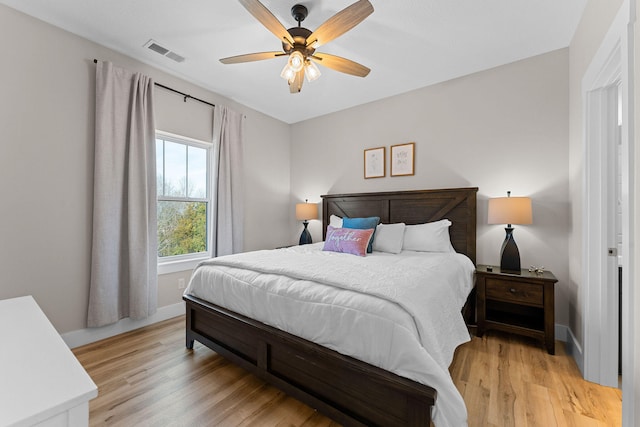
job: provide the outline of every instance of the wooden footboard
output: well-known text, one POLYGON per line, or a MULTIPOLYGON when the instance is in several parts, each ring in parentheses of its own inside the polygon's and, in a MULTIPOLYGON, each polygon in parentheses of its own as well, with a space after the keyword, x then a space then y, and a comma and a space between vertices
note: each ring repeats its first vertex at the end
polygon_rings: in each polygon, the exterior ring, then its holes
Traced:
POLYGON ((326 348, 186 294, 186 346, 192 350, 195 339, 228 359, 345 426, 430 426, 431 408, 435 402, 436 392, 433 388, 423 385, 326 348))

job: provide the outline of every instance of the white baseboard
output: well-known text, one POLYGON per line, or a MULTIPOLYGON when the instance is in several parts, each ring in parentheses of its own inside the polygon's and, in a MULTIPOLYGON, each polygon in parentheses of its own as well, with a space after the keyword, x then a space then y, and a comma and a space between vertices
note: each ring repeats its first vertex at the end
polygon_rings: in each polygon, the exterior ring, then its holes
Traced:
POLYGON ((563 342, 567 342, 567 337, 569 328, 567 326, 559 324, 555 324, 555 339, 563 342))
POLYGON ((566 351, 569 355, 573 357, 583 377, 584 377, 584 357, 582 348, 580 344, 571 330, 568 326, 556 324, 555 329, 556 339, 565 342, 566 351))
POLYGON ((148 318, 137 320, 133 320, 129 318, 125 318, 114 324, 98 328, 88 328, 60 334, 69 348, 74 348, 137 329, 155 323, 185 314, 185 302, 180 302, 171 305, 158 308, 156 313, 148 318))

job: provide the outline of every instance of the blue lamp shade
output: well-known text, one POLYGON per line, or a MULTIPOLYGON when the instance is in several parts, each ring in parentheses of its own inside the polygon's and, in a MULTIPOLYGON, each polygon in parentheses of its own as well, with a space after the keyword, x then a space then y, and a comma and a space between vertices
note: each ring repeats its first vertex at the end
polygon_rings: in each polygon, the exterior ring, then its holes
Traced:
POLYGON ((317 204, 309 203, 306 199, 305 203, 296 204, 296 219, 303 221, 304 228, 300 237, 299 244, 301 245, 308 244, 312 243, 312 239, 307 227, 308 225, 308 221, 314 219, 318 219, 318 209, 317 204))
POLYGON ((507 192, 507 197, 495 198, 489 199, 488 208, 488 224, 508 224, 505 228, 506 236, 501 248, 501 258, 500 267, 502 271, 507 271, 520 273, 521 267, 519 250, 513 237, 513 231, 512 224, 532 224, 532 216, 531 199, 527 197, 510 197, 510 192, 507 192))

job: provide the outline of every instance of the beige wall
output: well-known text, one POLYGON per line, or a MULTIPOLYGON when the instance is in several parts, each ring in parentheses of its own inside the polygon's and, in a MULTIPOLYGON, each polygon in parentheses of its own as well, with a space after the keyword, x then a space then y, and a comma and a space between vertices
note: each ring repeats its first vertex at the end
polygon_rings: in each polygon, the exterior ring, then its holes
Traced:
MULTIPOLYGON (((245 137, 246 190, 245 249, 273 248, 289 242, 291 234, 289 172, 290 126, 127 57, 0 5, 0 48, 2 52, 0 110, 0 199, 0 299, 32 294, 60 333, 85 329, 90 263, 92 198, 95 69, 93 58, 112 61, 121 66, 150 75, 158 82, 213 103, 228 105, 246 114, 245 137)), ((158 128, 204 140, 211 139, 211 108, 192 101, 184 103, 181 96, 159 89, 155 91, 158 128)), ((159 277, 159 306, 179 303, 178 278, 189 278, 189 272, 181 272, 159 277)))
POLYGON ((584 172, 583 115, 583 108, 581 88, 583 77, 620 7, 622 0, 590 0, 586 7, 582 18, 571 43, 569 51, 570 87, 570 135, 569 158, 571 226, 569 230, 569 244, 568 261, 570 273, 570 279, 567 289, 569 293, 569 326, 576 336, 579 343, 583 342, 582 314, 581 274, 582 270, 582 240, 583 176, 584 172))
MULTIPOLYGON (((332 193, 478 186, 478 263, 497 264, 504 231, 503 226, 487 225, 486 205, 489 197, 504 196, 509 189, 516 195, 532 197, 534 225, 516 226, 515 235, 521 254, 522 266, 544 266, 554 272, 559 279, 556 294, 556 322, 567 325, 569 303, 566 290, 569 278, 567 258, 570 221, 568 159, 569 86, 568 49, 563 49, 315 119, 292 125, 292 147, 291 190, 293 199, 318 201, 321 194, 332 193), (387 163, 387 178, 363 179, 363 152, 364 148, 385 147, 406 142, 416 142, 416 167, 414 177, 390 177, 387 163)), ((315 241, 321 237, 320 221, 309 224, 315 241)))

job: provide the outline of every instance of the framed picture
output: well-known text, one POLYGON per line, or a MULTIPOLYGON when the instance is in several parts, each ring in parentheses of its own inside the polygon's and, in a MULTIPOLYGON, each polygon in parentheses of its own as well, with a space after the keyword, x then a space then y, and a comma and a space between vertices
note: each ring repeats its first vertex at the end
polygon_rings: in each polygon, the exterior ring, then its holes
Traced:
POLYGON ((380 147, 378 148, 364 149, 364 179, 375 178, 385 177, 385 147, 380 147))
POLYGON ((414 175, 414 149, 415 143, 410 143, 395 145, 391 146, 391 163, 390 170, 391 168, 390 176, 403 176, 414 175))

